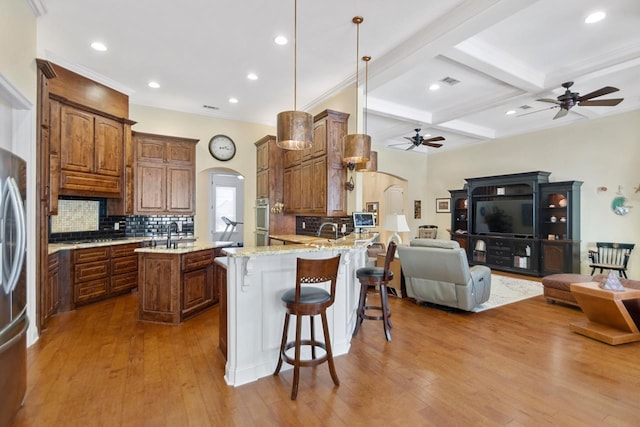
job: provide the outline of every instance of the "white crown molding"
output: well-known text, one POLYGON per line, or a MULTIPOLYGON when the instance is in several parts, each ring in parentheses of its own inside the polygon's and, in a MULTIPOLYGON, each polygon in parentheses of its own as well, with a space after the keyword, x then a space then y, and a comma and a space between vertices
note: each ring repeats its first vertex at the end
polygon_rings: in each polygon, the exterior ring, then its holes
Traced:
POLYGON ((43 16, 47 11, 45 4, 45 0, 26 0, 29 5, 31 8, 35 16, 38 17, 43 16))

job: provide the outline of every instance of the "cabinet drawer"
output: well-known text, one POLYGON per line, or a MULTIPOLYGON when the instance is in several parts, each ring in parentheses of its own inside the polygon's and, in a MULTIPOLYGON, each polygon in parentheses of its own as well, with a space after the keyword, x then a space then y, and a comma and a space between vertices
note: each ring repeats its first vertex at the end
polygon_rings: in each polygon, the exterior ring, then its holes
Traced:
POLYGON ((500 257, 507 257, 511 256, 511 248, 503 247, 489 247, 487 251, 489 255, 500 257))
POLYGON ((78 304, 87 302, 104 297, 108 294, 109 286, 109 281, 108 277, 103 279, 80 283, 76 283, 74 287, 74 302, 78 304))
POLYGON ((76 264, 74 270, 74 282, 76 283, 90 281, 104 278, 108 278, 110 269, 109 268, 109 261, 98 261, 89 263, 76 264))
POLYGON ((138 259, 137 255, 132 256, 117 258, 111 260, 111 275, 115 275, 132 272, 136 272, 138 265, 138 259))
POLYGON ((82 263, 98 261, 110 259, 110 246, 104 246, 103 247, 99 247, 75 250, 74 256, 74 260, 75 264, 82 263))
POLYGON ((182 271, 187 271, 191 270, 205 267, 212 264, 214 257, 214 252, 212 248, 211 250, 207 250, 199 251, 187 254, 182 257, 182 271))
POLYGON ((137 288, 138 284, 138 275, 137 271, 121 274, 111 277, 111 284, 110 291, 112 294, 121 292, 137 288))
POLYGON ((511 267, 511 258, 509 257, 505 257, 493 256, 488 254, 487 257, 487 263, 491 265, 493 265, 505 267, 511 267))
POLYGON ((511 243, 502 239, 488 239, 488 246, 501 247, 509 247, 511 243))
POLYGON ((111 246, 111 257, 114 258, 137 255, 134 251, 141 246, 137 243, 128 244, 116 245, 111 246))

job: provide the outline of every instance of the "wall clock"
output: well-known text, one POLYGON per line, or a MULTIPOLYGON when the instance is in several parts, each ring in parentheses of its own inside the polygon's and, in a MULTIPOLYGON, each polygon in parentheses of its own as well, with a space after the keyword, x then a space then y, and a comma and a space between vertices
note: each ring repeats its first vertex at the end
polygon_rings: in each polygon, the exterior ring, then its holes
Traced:
POLYGON ((230 160, 235 156, 236 152, 236 148, 235 144, 231 138, 225 135, 215 135, 210 139, 209 144, 209 150, 212 156, 216 159, 222 161, 226 161, 230 160))

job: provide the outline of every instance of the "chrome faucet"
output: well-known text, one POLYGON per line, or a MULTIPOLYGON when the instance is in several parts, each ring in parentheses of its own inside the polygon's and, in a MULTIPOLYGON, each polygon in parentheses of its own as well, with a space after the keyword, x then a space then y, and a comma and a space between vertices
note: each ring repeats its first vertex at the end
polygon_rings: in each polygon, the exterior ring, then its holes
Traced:
POLYGON ((325 226, 332 226, 334 230, 335 234, 335 238, 337 241, 338 237, 338 224, 336 223, 328 222, 324 222, 326 223, 322 223, 318 230, 317 235, 319 238, 321 235, 322 231, 325 226))
POLYGON ((170 249, 171 247, 171 235, 172 229, 175 225, 175 231, 177 234, 178 230, 178 226, 177 222, 174 221, 169 224, 168 228, 167 241, 166 245, 167 249, 170 249))

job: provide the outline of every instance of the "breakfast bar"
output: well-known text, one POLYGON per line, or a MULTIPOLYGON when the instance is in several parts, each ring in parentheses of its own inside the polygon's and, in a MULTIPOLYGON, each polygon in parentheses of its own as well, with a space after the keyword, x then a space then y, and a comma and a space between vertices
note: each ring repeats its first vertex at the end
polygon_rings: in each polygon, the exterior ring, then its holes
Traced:
MULTIPOLYGON (((320 259, 341 256, 335 302, 327 314, 334 357, 345 354, 349 351, 351 337, 355 324, 359 290, 359 285, 355 279, 355 270, 365 265, 366 245, 376 236, 371 234, 370 239, 344 238, 335 240, 315 239, 304 244, 235 248, 226 248, 222 251, 228 255, 226 308, 227 312, 227 360, 225 370, 225 380, 229 385, 238 386, 272 374, 278 360, 280 343, 285 312, 280 300, 282 293, 296 284, 296 258, 320 259)), ((308 325, 305 321, 303 335, 308 334, 308 325)), ((322 336, 319 328, 316 333, 322 336)), ((282 369, 291 369, 288 365, 282 369)))

